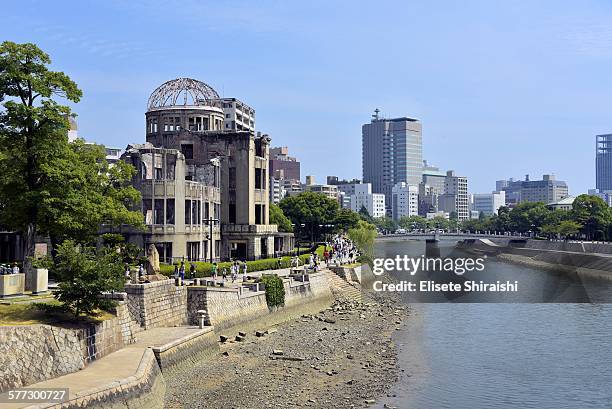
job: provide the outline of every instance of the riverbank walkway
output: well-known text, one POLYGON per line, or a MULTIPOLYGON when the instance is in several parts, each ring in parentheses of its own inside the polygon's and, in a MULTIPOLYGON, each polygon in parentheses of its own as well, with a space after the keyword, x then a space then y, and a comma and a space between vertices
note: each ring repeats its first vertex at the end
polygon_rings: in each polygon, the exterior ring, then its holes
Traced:
MULTIPOLYGON (((69 388, 69 399, 74 399, 88 391, 123 381, 136 373, 146 349, 150 347, 160 347, 202 331, 196 326, 186 326, 182 327, 164 327, 151 329, 138 333, 136 342, 97 360, 87 365, 83 370, 41 382, 29 385, 25 388, 51 389, 56 388, 69 388)), ((3 403, 0 407, 8 409, 43 407, 48 406, 29 403, 11 404, 3 403)))

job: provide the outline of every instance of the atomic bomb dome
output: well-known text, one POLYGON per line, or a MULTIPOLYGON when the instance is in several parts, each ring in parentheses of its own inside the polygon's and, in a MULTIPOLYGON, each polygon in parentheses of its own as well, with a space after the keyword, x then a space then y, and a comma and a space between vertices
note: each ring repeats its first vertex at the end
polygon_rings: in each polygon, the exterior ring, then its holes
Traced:
POLYGON ((164 83, 154 90, 148 100, 147 106, 148 110, 178 106, 196 106, 214 100, 220 99, 219 94, 210 86, 204 82, 188 78, 178 78, 164 83))

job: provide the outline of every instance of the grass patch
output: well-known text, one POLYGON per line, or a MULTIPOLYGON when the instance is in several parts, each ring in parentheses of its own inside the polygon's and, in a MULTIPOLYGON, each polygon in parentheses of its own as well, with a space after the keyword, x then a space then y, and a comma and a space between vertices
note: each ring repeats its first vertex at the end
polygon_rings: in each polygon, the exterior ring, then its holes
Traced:
POLYGON ((42 303, 29 303, 0 305, 0 326, 28 325, 39 324, 67 324, 74 325, 96 323, 114 317, 112 313, 105 311, 99 311, 93 316, 84 316, 77 318, 70 313, 62 310, 60 301, 55 300, 42 303))

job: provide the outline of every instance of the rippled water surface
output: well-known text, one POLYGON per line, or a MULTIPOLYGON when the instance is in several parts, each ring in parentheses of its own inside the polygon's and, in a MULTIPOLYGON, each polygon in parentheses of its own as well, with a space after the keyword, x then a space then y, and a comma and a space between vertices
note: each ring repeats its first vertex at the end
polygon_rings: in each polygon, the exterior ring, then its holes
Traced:
MULTIPOLYGON (((612 304, 587 302, 595 299, 606 300, 611 296, 610 283, 563 277, 557 274, 504 263, 495 264, 492 260, 487 270, 524 281, 527 288, 538 288, 515 299, 506 299, 496 304, 492 298, 485 303, 418 303, 406 296, 403 301, 410 304, 413 315, 403 330, 397 334, 396 340, 400 347, 400 363, 404 373, 391 392, 397 396, 383 399, 378 407, 382 408, 385 403, 390 407, 431 409, 436 408, 612 408, 612 304), (562 296, 561 303, 543 303, 549 295, 546 286, 559 286, 554 292, 562 296)), ((387 256, 396 253, 422 251, 420 243, 378 243, 377 256, 387 256)))

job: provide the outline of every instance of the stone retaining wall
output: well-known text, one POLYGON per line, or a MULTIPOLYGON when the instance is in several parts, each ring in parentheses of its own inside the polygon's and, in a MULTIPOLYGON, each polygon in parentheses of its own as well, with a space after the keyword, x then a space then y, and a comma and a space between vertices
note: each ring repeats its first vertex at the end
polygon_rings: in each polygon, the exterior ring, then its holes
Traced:
MULTIPOLYGON (((517 262, 535 267, 545 268, 562 272, 573 272, 582 273, 601 278, 612 279, 612 257, 595 254, 581 253, 553 249, 555 247, 561 247, 564 243, 561 242, 550 242, 551 249, 537 249, 530 246, 518 248, 510 245, 504 246, 500 244, 494 245, 489 244, 480 240, 467 240, 462 243, 461 247, 465 249, 475 249, 484 252, 501 256, 500 258, 507 261, 517 262), (502 257, 506 255, 510 255, 514 257, 502 257)), ((578 244, 576 243, 566 243, 564 244, 578 244)))
POLYGON ((187 303, 187 289, 183 286, 175 286, 174 280, 169 279, 143 284, 126 284, 125 289, 127 296, 127 304, 129 313, 132 319, 145 329, 168 326, 185 325, 187 321, 186 307, 187 303))
POLYGON ((283 308, 288 310, 294 307, 310 303, 312 308, 317 308, 325 304, 330 304, 332 296, 325 276, 321 272, 284 280, 285 292, 285 307, 269 310, 265 297, 265 291, 242 291, 233 288, 188 286, 187 307, 188 324, 196 326, 199 322, 198 310, 206 310, 205 319, 206 325, 213 325, 217 331, 244 323, 274 313, 280 313, 279 317, 283 315, 283 308))
POLYGON ((54 327, 47 325, 33 325, 29 326, 22 326, 0 327, 0 393, 12 388, 20 387, 77 371, 83 368, 86 362, 83 358, 85 351, 81 349, 83 339, 83 335, 76 330, 54 327))
POLYGON ((214 332, 212 327, 208 327, 199 332, 175 341, 167 345, 152 348, 154 354, 159 366, 163 373, 167 373, 173 370, 179 363, 182 369, 187 365, 192 365, 196 363, 200 360, 218 351, 219 349, 218 339, 214 332))
POLYGON ((75 372, 85 367, 88 363, 101 358, 124 347, 132 339, 129 330, 125 330, 121 318, 117 317, 100 323, 88 325, 82 328, 68 328, 39 324, 33 325, 0 327, 0 393, 11 388, 25 386, 42 381, 75 372))

